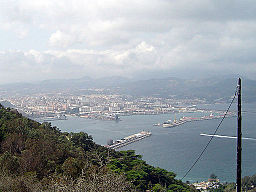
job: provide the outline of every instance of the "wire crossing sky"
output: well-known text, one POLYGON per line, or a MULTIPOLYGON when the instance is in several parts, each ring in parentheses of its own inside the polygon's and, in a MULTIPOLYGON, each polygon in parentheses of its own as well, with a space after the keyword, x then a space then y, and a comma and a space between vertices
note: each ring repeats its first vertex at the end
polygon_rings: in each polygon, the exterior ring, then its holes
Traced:
POLYGON ((256 79, 256 5, 254 0, 214 0, 142 0, 138 1, 132 0, 108 0, 104 1, 94 0, 0 0, 0 82, 4 83, 50 79, 77 78, 88 76, 99 78, 106 76, 120 76, 132 78, 141 77, 149 78, 170 76, 181 77, 206 77, 213 75, 239 74, 245 77, 256 79))
POLYGON ((237 95, 238 87, 237 85, 233 98, 232 99, 232 100, 229 105, 223 117, 220 122, 216 128, 214 132, 210 137, 209 141, 208 142, 203 149, 197 158, 192 165, 187 171, 184 176, 183 176, 181 180, 183 180, 189 173, 193 168, 199 161, 203 155, 204 153, 207 149, 213 139, 216 135, 216 134, 222 123, 226 117, 227 113, 229 112, 230 108, 232 105, 237 95))

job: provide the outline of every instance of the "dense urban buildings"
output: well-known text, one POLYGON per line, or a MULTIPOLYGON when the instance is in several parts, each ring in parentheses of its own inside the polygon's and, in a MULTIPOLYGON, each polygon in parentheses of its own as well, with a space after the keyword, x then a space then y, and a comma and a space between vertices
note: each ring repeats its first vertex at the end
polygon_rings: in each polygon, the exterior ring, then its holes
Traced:
POLYGON ((125 115, 148 114, 158 114, 176 112, 192 112, 197 110, 195 104, 206 102, 201 99, 181 99, 179 100, 171 98, 142 97, 136 98, 128 95, 106 94, 101 93, 97 94, 77 95, 64 93, 60 93, 48 94, 37 93, 37 94, 22 96, 11 96, 4 98, 0 98, 3 100, 7 100, 19 110, 32 118, 54 118, 58 119, 63 118, 67 115, 74 115, 86 118, 94 118, 99 119, 114 120, 120 116, 125 115))

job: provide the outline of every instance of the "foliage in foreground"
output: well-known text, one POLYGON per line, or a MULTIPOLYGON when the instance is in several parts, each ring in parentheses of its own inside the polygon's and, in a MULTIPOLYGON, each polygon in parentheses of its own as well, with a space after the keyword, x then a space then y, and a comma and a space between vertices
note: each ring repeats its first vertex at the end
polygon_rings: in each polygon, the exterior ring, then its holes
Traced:
MULTIPOLYGON (((253 176, 246 176, 242 178, 242 191, 251 192, 256 192, 256 175, 251 175, 253 176)), ((234 192, 238 191, 236 189, 236 183, 223 183, 225 184, 220 184, 219 188, 215 189, 208 189, 209 192, 234 192)))
POLYGON ((149 189, 155 191, 191 191, 192 189, 182 182, 175 179, 175 174, 162 169, 151 166, 141 159, 141 156, 135 154, 134 151, 124 151, 118 152, 101 146, 94 143, 92 137, 83 132, 77 133, 63 133, 56 127, 52 127, 50 123, 39 123, 24 117, 15 110, 6 109, 0 105, 0 171, 0 191, 145 191, 149 189))

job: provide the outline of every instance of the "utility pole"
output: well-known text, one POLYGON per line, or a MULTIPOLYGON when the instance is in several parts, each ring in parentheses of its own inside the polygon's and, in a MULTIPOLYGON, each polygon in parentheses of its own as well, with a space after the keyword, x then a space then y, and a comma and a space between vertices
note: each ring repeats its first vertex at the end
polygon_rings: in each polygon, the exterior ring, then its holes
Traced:
POLYGON ((237 183, 237 192, 241 192, 242 188, 241 183, 241 164, 242 142, 242 136, 241 123, 242 119, 241 112, 241 78, 239 78, 238 81, 238 93, 237 91, 238 99, 238 111, 237 126, 238 124, 237 131, 237 183))

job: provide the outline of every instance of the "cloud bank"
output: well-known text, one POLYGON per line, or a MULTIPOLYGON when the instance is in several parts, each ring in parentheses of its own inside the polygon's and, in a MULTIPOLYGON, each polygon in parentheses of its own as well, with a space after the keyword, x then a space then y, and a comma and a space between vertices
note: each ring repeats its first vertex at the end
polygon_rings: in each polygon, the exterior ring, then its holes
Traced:
POLYGON ((30 81, 54 78, 77 78, 88 75, 93 77, 114 76, 136 77, 142 74, 151 77, 165 75, 184 77, 188 75, 196 77, 218 74, 239 74, 256 80, 256 21, 256 3, 252 0, 239 1, 219 0, 215 1, 205 0, 157 0, 125 1, 109 0, 105 1, 77 0, 70 1, 64 0, 60 1, 40 0, 35 1, 25 0, 2 0, 0 8, 0 34, 2 38, 0 48, 0 79, 1 83, 21 81, 30 81))

